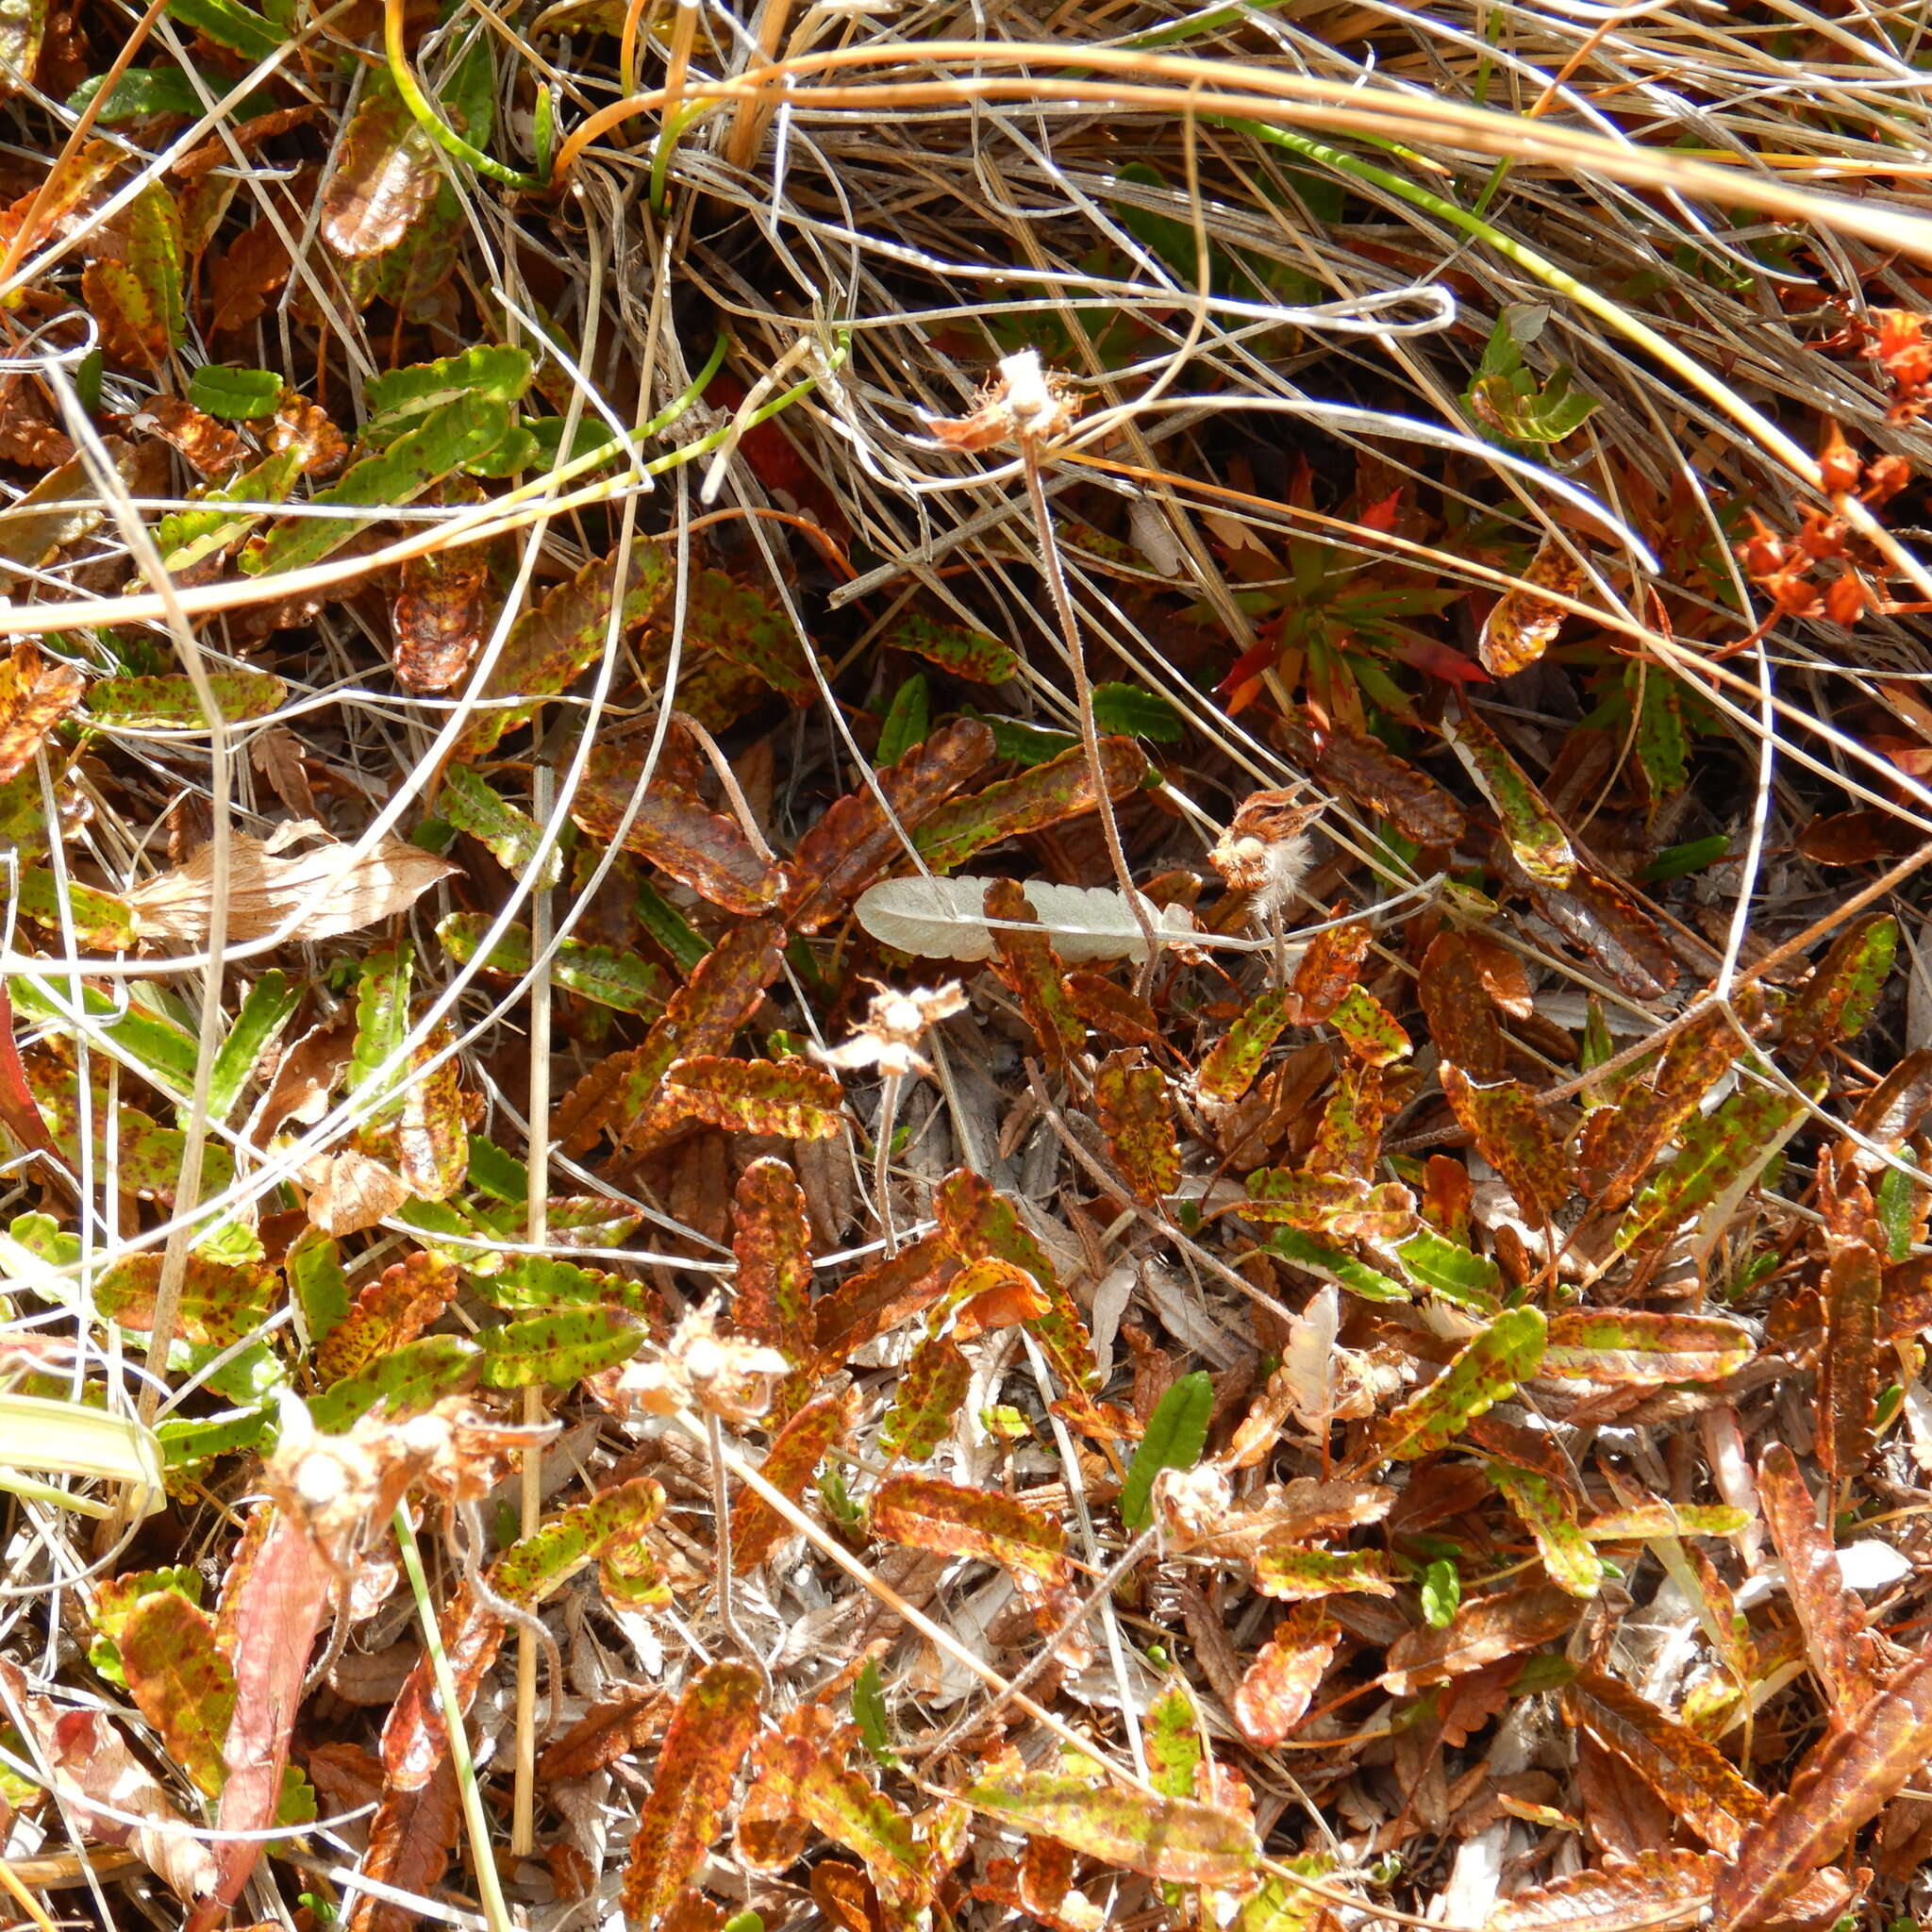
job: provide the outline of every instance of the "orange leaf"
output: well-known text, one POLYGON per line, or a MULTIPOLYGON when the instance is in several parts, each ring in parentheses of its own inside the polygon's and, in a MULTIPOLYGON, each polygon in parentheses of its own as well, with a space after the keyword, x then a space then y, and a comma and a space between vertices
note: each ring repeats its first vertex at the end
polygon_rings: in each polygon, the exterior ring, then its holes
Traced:
MULTIPOLYGON (((781 1428, 758 1471, 763 1480, 794 1503, 803 1493, 828 1450, 857 1425, 859 1391, 850 1388, 841 1393, 820 1396, 798 1410, 781 1428)), ((791 1531, 790 1524, 758 1494, 745 1491, 734 1503, 731 1524, 731 1564, 735 1574, 742 1574, 763 1562, 781 1540, 791 1531)))
POLYGON ((875 1532, 908 1546, 943 1554, 967 1556, 1000 1566, 1015 1575, 1036 1577, 1055 1587, 1067 1585, 1071 1577, 1060 1525, 1005 1495, 919 1476, 894 1476, 881 1483, 874 1496, 870 1520, 875 1532))
POLYGON ((632 1924, 648 1928, 692 1877, 718 1831, 737 1772, 751 1746, 758 1725, 760 1679, 751 1666, 719 1661, 704 1667, 688 1684, 672 1717, 632 1841, 623 1887, 623 1908, 632 1924))
POLYGON ((0 784, 10 782, 31 762, 54 726, 75 708, 85 689, 85 680, 78 671, 65 663, 48 662, 30 640, 15 641, 9 658, 0 666, 0 784))
POLYGON ((1858 1600, 1845 1587, 1837 1554, 1818 1519, 1816 1506, 1790 1448, 1774 1442, 1759 1459, 1757 1480, 1764 1517, 1786 1574, 1788 1589, 1802 1629, 1812 1666, 1840 1722, 1851 1723, 1879 1688, 1875 1646, 1858 1600))
POLYGON ((1315 1603, 1299 1605, 1258 1653, 1232 1699, 1231 1708, 1244 1739, 1258 1749, 1272 1749, 1292 1733, 1305 1715, 1341 1640, 1341 1628, 1315 1603))
POLYGON ((1788 1789, 1739 1844, 1734 1860, 1719 1874, 1712 1900, 1712 1932, 1734 1932, 1770 1918, 1809 1874, 1824 1864, 1920 1771, 1932 1752, 1932 1652, 1911 1659, 1862 1710, 1855 1726, 1831 1730, 1812 1748, 1788 1789))
POLYGON ((1684 1823, 1726 1858, 1735 1856, 1748 1830, 1765 1815, 1764 1795, 1744 1780, 1714 1746, 1672 1719, 1620 1680, 1586 1669, 1565 1692, 1569 1715, 1647 1781, 1684 1823))

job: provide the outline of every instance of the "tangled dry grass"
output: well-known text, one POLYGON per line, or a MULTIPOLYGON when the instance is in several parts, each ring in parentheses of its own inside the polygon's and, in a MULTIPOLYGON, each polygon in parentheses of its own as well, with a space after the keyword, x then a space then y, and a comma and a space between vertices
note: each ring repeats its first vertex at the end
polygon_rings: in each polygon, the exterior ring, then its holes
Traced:
POLYGON ((700 7, 73 2, 7 16, 0 556, 0 816, 11 852, 0 1074, 7 1161, 0 1887, 33 1923, 780 1927, 1424 1924, 1503 1932, 1917 1922, 1932 1718, 1924 1624, 1932 998, 1919 877, 1932 841, 1924 510, 1932 260, 1924 7, 1324 4, 700 7), (926 875, 925 927, 884 924, 880 882, 926 875))

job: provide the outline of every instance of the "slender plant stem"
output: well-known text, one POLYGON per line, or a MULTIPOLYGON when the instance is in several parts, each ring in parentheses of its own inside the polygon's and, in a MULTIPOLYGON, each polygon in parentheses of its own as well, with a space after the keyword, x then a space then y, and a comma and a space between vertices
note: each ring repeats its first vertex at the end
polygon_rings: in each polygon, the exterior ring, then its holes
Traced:
POLYGON ((430 1659, 476 1873, 479 1901, 490 1932, 513 1932, 513 1924, 504 1897, 461 1707, 428 1588, 418 1541, 405 1504, 397 1507, 392 1521, 402 1559, 416 1603, 426 1653, 430 1659))
MULTIPOLYGON (((534 1251, 546 1243, 551 1089, 551 972, 541 963, 532 976, 530 994, 525 1240, 534 1251)), ((517 1656, 514 1777, 511 1848, 516 1857, 528 1857, 535 1849, 534 1819, 536 1739, 535 1711, 539 1654, 534 1632, 520 1626, 517 1656)), ((522 1452, 520 1533, 526 1538, 536 1534, 541 1522, 542 1445, 538 1442, 522 1452)), ((554 894, 549 886, 538 886, 531 898, 532 958, 541 962, 549 952, 554 925, 554 894)), ((532 804, 537 824, 546 824, 555 809, 555 771, 541 762, 532 770, 532 804)), ((526 1427, 541 1428, 547 1420, 545 1394, 541 1383, 525 1389, 523 1421, 526 1427)))

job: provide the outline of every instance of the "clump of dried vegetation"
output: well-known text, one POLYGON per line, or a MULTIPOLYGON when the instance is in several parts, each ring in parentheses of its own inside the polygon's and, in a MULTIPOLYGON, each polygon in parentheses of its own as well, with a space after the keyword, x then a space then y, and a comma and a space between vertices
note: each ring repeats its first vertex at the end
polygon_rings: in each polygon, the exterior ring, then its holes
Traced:
POLYGON ((0 1896, 12 1922, 693 1932, 1194 1925, 1206 1932, 1589 1932, 1912 1924, 1932 1829, 1929 1594, 1932 1007, 1918 877, 1932 848, 1924 500, 1932 280, 1924 8, 1322 0, 1051 8, 461 0, 24 0, 1 16, 0 821, 5 836, 0 1896))

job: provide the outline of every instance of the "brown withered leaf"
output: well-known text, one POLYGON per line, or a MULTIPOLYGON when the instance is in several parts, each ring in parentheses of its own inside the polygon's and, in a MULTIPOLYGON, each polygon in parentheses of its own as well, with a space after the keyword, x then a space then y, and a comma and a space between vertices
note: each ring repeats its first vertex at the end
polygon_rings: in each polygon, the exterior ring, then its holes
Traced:
POLYGON ((1541 591, 1577 599, 1587 580, 1583 570, 1573 554, 1574 540, 1566 542, 1554 533, 1546 533, 1522 578, 1495 603, 1485 622, 1477 648, 1485 669, 1498 678, 1507 678, 1536 663, 1554 641, 1568 611, 1541 591))
POLYGON ((1566 887, 1541 881, 1512 864, 1508 867, 1538 912, 1602 970, 1618 990, 1637 1001, 1659 1001, 1674 989, 1680 976, 1676 960, 1657 925, 1619 884, 1578 868, 1566 887))
POLYGON ((159 1781, 135 1757, 121 1734, 103 1713, 86 1708, 57 1712, 45 1698, 26 1698, 23 1688, 9 1702, 26 1717, 56 1783, 78 1824, 96 1842, 125 1846, 160 1876, 183 1899, 192 1899, 217 1883, 214 1860, 208 1847, 194 1839, 159 1781), (143 1823, 130 1824, 92 1807, 90 1799, 143 1823))
MULTIPOLYGON (((280 827, 267 842, 232 829, 228 841, 226 941, 230 945, 265 939, 290 924, 289 942, 310 942, 362 930, 407 909, 425 890, 460 870, 454 863, 387 833, 366 851, 354 843, 324 842, 306 852, 285 857, 285 847, 322 830, 312 823, 280 827)), ((172 941, 195 948, 207 943, 212 914, 216 845, 210 840, 184 864, 147 880, 125 895, 142 941, 172 941)))
POLYGON ((874 1492, 870 1519, 875 1533, 917 1549, 971 1557, 1001 1567, 1017 1578, 1034 1578, 1051 1587, 1062 1587, 1072 1578, 1060 1524, 1002 1493, 961 1486, 934 1478, 903 1475, 886 1478, 874 1492))
POLYGON ((1507 1080, 1488 1087, 1476 1084, 1460 1068, 1446 1063, 1439 1070, 1443 1091, 1459 1123, 1470 1132, 1482 1155, 1508 1184, 1525 1219, 1550 1224, 1570 1191, 1571 1178, 1562 1135, 1522 1083, 1507 1080))
POLYGON ((1167 1052, 1167 1042, 1154 1010, 1144 999, 1099 973, 1080 969, 1064 974, 1061 986, 1074 1011, 1093 1031, 1131 1046, 1141 1046, 1155 1052, 1167 1052))
POLYGON ((962 720, 941 727, 876 777, 877 792, 869 785, 833 802, 802 839, 790 866, 791 884, 779 908, 789 930, 805 935, 817 932, 881 874, 906 857, 899 826, 908 834, 992 761, 996 744, 991 728, 978 720, 962 720))
POLYGON ((220 476, 239 465, 249 454, 247 445, 236 431, 178 396, 159 395, 149 400, 129 420, 131 427, 159 439, 176 450, 203 477, 220 476))
POLYGON ((1662 1149, 1736 1058, 1737 1039, 1722 1011, 1712 1011, 1694 1020, 1673 1038, 1647 1088, 1624 1089, 1616 1107, 1597 1108, 1589 1118, 1580 1142, 1579 1164, 1592 1197, 1609 1208, 1623 1206, 1662 1149))
MULTIPOLYGON (((359 1869, 378 1882, 407 1893, 433 1894, 442 1878, 460 1830, 461 1810, 460 1790, 453 1760, 445 1754, 429 1778, 423 1785, 386 1790, 369 1828, 369 1849, 359 1869)), ((358 1895, 347 1932, 411 1932, 420 1916, 395 1902, 365 1892, 358 1895)))
POLYGON ((236 1701, 222 1752, 226 1772, 217 1819, 224 1831, 244 1835, 218 1841, 214 1849, 219 1874, 202 1909, 214 1908, 214 1920, 239 1897, 264 1846, 250 1835, 273 1825, 281 1795, 282 1775, 314 1641, 323 1624, 334 1579, 330 1564, 305 1524, 281 1508, 272 1508, 265 1529, 245 1540, 225 1585, 220 1627, 234 1636, 227 1654, 235 1674, 236 1701))
MULTIPOLYGON (((710 810, 701 800, 658 781, 640 800, 623 837, 624 848, 654 864, 711 903, 730 912, 751 917, 772 909, 786 888, 786 874, 755 847, 736 819, 710 810)), ((637 775, 635 752, 621 743, 593 750, 571 808, 571 817, 587 834, 607 843, 614 841, 633 802, 637 775)))
POLYGON ((1460 807, 1446 790, 1372 739, 1336 724, 1320 724, 1304 712, 1290 721, 1283 734, 1284 748, 1323 789, 1340 791, 1388 820, 1405 837, 1423 846, 1451 847, 1462 838, 1468 824, 1460 807))
POLYGON ((1343 1632, 1317 1601, 1297 1605, 1257 1654, 1232 1699, 1231 1709, 1243 1737, 1257 1749, 1272 1749, 1291 1734, 1305 1716, 1340 1644, 1343 1632))
POLYGON ((487 549, 472 543, 404 560, 391 608, 391 667, 400 688, 414 694, 448 691, 460 681, 481 645, 487 625, 491 579, 487 549))
POLYGON ((53 728, 75 708, 85 689, 85 679, 77 668, 45 658, 30 640, 16 641, 7 660, 0 664, 0 784, 9 783, 31 762, 53 728))
POLYGON ((1851 866, 1904 857, 1916 843, 1912 828, 1902 822, 1895 812, 1882 808, 1863 808, 1812 819, 1798 834, 1795 843, 1800 854, 1819 864, 1851 866))
POLYGON ((650 1789, 640 1812, 624 1879, 623 1906, 628 1923, 648 1926, 672 1902, 694 1874, 721 1826, 733 1781, 757 1732, 761 1679, 750 1666, 715 1661, 698 1672, 685 1687, 669 1724, 650 1789))
POLYGON ((945 1237, 935 1231, 900 1249, 895 1256, 850 1276, 811 1309, 817 1364, 825 1370, 842 1366, 856 1350, 924 1309, 943 1294, 960 1268, 945 1237))
POLYGON ((705 1056, 681 1058, 667 1069, 659 1112, 664 1119, 689 1117, 725 1130, 798 1141, 827 1139, 839 1132, 842 1117, 843 1091, 835 1074, 797 1058, 777 1061, 705 1056))
POLYGON ((1506 1050, 1500 1025, 1471 946, 1461 933, 1446 928, 1430 944, 1418 973, 1417 992, 1433 1041, 1442 1058, 1464 1070, 1472 1079, 1487 1085, 1502 1078, 1506 1068, 1506 1050))
POLYGON ((1790 1450, 1783 1443, 1773 1443, 1758 1462, 1757 1483, 1764 1518, 1785 1571, 1788 1590, 1803 1633, 1812 1667, 1841 1722, 1851 1723, 1880 1688, 1877 1653, 1859 1601, 1845 1586, 1837 1554, 1818 1519, 1816 1506, 1790 1450))
POLYGON ((1537 1646, 1570 1630, 1581 1613, 1577 1600, 1551 1584, 1539 1584, 1465 1603, 1447 1627, 1412 1629, 1390 1646, 1383 1682, 1392 1695, 1403 1697, 1430 1685, 1439 1684, 1537 1646))
POLYGON ((323 192, 322 231, 326 242, 341 255, 351 258, 375 257, 395 246, 433 200, 442 178, 432 142, 417 124, 407 104, 392 89, 372 88, 366 92, 340 143, 335 166, 323 192))
POLYGON ((1484 1932, 1624 1932, 1640 1924, 1653 1932, 1694 1924, 1702 1916, 1714 1885, 1716 1861, 1710 1854, 1680 1849, 1645 1851, 1633 1860, 1612 1860, 1600 1869, 1575 1872, 1501 1900, 1484 1923, 1484 1932))
POLYGON ((537 1763, 539 1775, 546 1784, 589 1776, 621 1758, 646 1747, 669 1720, 671 1702, 668 1692, 651 1686, 625 1685, 607 1694, 546 1749, 537 1763))
POLYGON ((1919 1772, 1932 1753, 1932 1652, 1913 1658, 1867 1704, 1855 1725, 1831 1730, 1812 1747, 1788 1789, 1742 1838, 1732 1861, 1719 1874, 1712 1897, 1712 1932, 1738 1932, 1764 1922, 1790 1898, 1805 1879, 1824 1865, 1919 1772))
POLYGON ((318 1158, 313 1168, 307 1209, 311 1223, 326 1234, 341 1238, 377 1225, 409 1199, 409 1189, 398 1174, 385 1164, 352 1148, 341 1148, 318 1158))
POLYGON ((292 261, 282 231, 264 219, 241 231, 213 261, 208 281, 208 331, 214 335, 252 327, 290 278, 292 261))
MULTIPOLYGON (((921 857, 935 872, 951 869, 978 852, 1009 838, 1042 829, 1092 810, 1097 801, 1094 774, 1084 748, 1078 746, 966 797, 955 798, 933 810, 912 835, 921 857)), ((1135 739, 1108 735, 1099 740, 1100 778, 1108 799, 1121 800, 1140 787, 1150 770, 1146 755, 1135 739)))
POLYGON ((769 1156, 753 1162, 739 1180, 734 1193, 732 1245, 738 1271, 731 1309, 734 1333, 776 1348, 801 1365, 810 1353, 812 1327, 810 1231, 806 1196, 792 1169, 784 1160, 769 1156))
POLYGON ((1818 1368, 1817 1402, 1822 1423, 1817 1450, 1827 1475, 1834 1483, 1853 1476, 1874 1451, 1874 1426, 1880 1383, 1878 1334, 1883 1278, 1877 1255, 1864 1241, 1834 1241, 1825 1282, 1825 1332, 1818 1368))
POLYGON ((1586 1668, 1564 1692, 1570 1717, 1638 1772, 1683 1822, 1725 1857, 1735 1857, 1748 1830, 1765 1816, 1766 1801, 1708 1741, 1672 1719, 1620 1680, 1586 1668))
POLYGON ((75 453, 71 440, 56 425, 38 379, 21 374, 0 381, 0 459, 36 470, 52 469, 72 460, 75 453))

